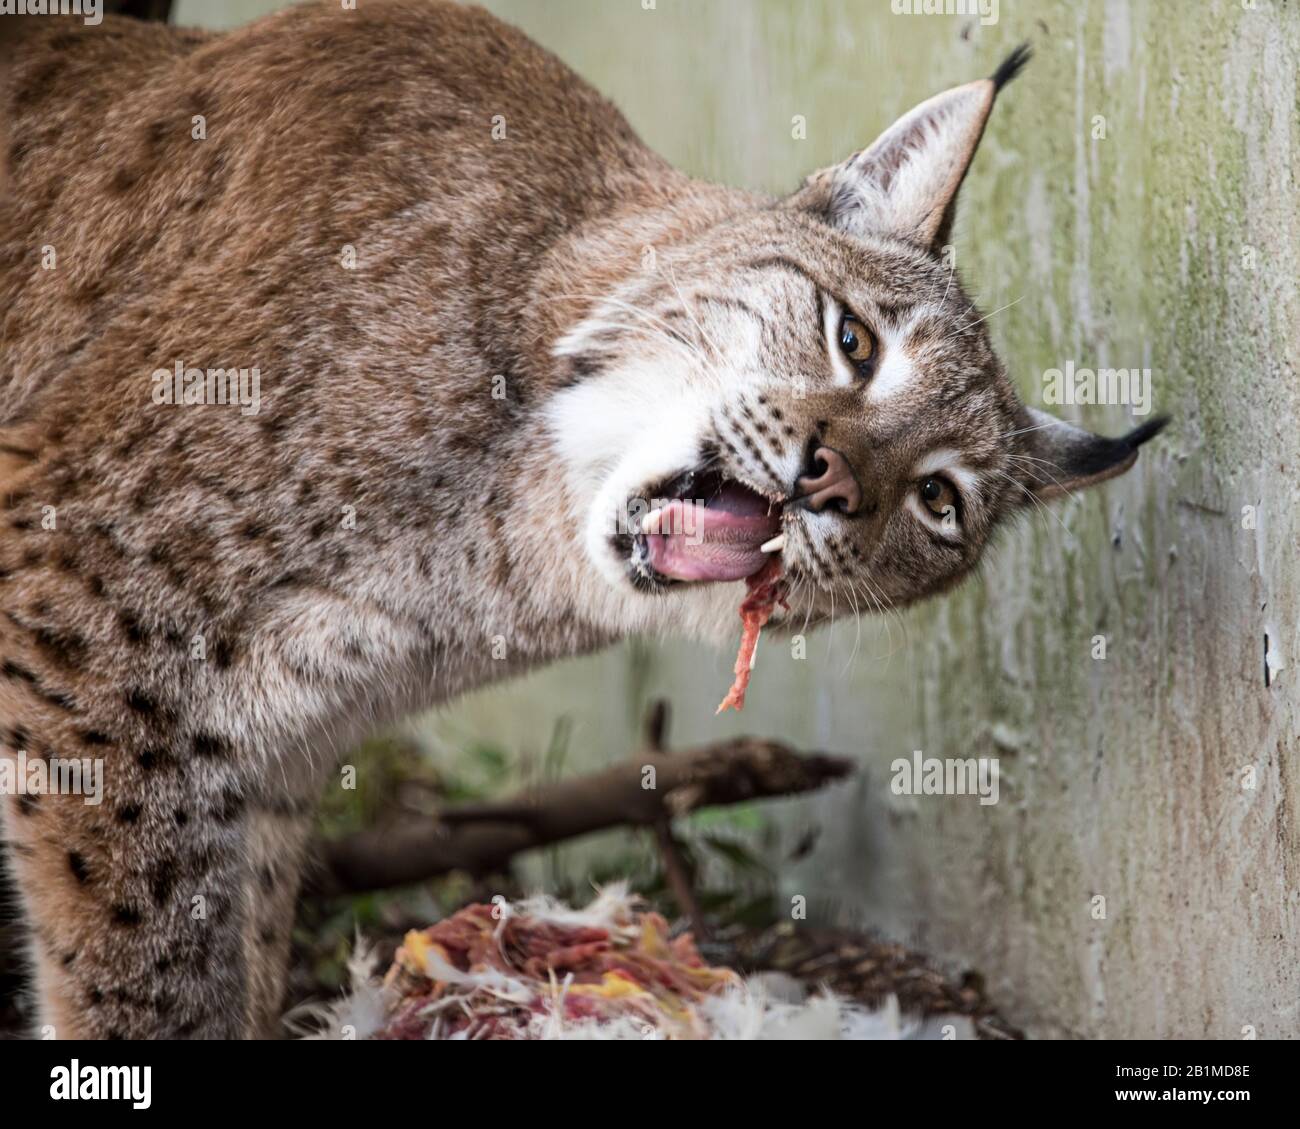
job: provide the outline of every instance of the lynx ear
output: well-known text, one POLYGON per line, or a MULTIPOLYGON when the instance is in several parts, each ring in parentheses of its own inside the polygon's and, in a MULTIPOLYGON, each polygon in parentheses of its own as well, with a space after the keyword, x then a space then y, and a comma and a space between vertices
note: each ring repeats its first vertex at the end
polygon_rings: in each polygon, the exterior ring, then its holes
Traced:
POLYGON ((1118 438, 1106 438, 1069 424, 1034 408, 1026 408, 1027 420, 1023 437, 1032 455, 1031 461, 1022 463, 1021 477, 1036 500, 1051 499, 1107 480, 1125 472, 1136 462, 1139 448, 1165 428, 1168 422, 1167 417, 1159 417, 1118 438))
POLYGON ((817 172, 788 202, 789 206, 816 212, 842 231, 857 235, 876 233, 896 236, 931 247, 947 243, 952 225, 956 195, 978 146, 998 92, 1019 73, 1032 54, 1023 44, 1008 57, 993 77, 949 90, 919 105, 891 126, 873 145, 842 164, 817 172))

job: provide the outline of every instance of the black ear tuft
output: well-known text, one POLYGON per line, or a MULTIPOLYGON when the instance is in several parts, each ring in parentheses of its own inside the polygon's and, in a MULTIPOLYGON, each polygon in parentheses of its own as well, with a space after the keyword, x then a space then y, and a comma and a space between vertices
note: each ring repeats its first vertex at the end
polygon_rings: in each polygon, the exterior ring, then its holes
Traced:
POLYGON ((1000 90, 1017 77, 1032 57, 1032 50, 1026 42, 1016 48, 1002 63, 992 77, 996 92, 1000 90))
POLYGON ((1123 442, 1133 449, 1138 448, 1162 432, 1170 422, 1170 416, 1161 416, 1142 425, 1123 437, 1123 442))

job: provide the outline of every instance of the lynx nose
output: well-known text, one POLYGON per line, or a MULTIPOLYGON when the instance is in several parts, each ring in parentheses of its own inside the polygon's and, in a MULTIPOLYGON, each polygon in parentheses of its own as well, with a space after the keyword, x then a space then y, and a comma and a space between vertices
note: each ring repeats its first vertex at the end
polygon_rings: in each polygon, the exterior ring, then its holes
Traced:
POLYGON ((823 473, 802 477, 797 481, 796 486, 806 508, 820 513, 826 506, 834 504, 846 515, 852 515, 858 512, 862 504, 862 491, 849 461, 841 454, 832 448, 823 446, 814 451, 813 468, 824 466, 823 473))

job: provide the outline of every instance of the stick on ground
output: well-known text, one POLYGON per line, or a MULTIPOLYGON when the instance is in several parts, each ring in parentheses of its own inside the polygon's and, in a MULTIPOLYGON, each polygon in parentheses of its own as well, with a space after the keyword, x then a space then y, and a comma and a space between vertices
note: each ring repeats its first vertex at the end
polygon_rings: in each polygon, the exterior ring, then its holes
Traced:
POLYGON ((368 830, 317 846, 318 865, 305 892, 321 895, 355 893, 414 883, 460 869, 478 877, 500 870, 516 854, 598 831, 623 826, 653 828, 696 809, 806 793, 849 775, 853 766, 848 759, 820 753, 801 754, 783 743, 742 737, 675 752, 647 749, 605 770, 529 791, 501 803, 466 805, 446 811, 437 819, 368 830), (653 788, 643 785, 653 766, 653 788))

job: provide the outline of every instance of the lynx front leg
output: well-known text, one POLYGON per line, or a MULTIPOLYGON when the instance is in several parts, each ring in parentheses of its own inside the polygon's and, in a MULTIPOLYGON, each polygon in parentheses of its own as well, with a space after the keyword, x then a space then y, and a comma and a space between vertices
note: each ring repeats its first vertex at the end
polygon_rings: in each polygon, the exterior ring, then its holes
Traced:
POLYGON ((60 1037, 241 1037, 265 1031, 279 1007, 302 841, 315 787, 310 763, 280 764, 248 724, 258 713, 256 676, 238 680, 233 629, 210 625, 214 653, 210 662, 192 650, 193 624, 206 624, 211 614, 177 572, 165 599, 146 607, 145 581, 158 581, 167 553, 136 555, 113 534, 112 522, 74 521, 55 484, 42 478, 39 444, 0 429, 0 756, 0 782, 23 785, 0 789, 0 818, 28 924, 38 1023, 60 1037), (43 524, 39 499, 59 501, 58 518, 43 524))
POLYGON ((292 929, 305 852, 310 835, 314 802, 280 799, 255 811, 250 817, 247 867, 244 881, 245 899, 249 908, 244 927, 244 948, 249 977, 247 1030, 254 1038, 275 1038, 282 1035, 281 1019, 292 929))
POLYGON ((7 798, 6 834, 30 929, 39 1030, 61 1038, 242 1037, 249 1033, 248 1000, 250 985, 244 945, 248 913, 244 890, 249 822, 235 788, 215 791, 181 759, 158 749, 135 755, 131 773, 110 754, 98 761, 83 747, 61 757, 22 729, 6 734, 9 759, 35 781, 42 765, 72 780, 71 764, 82 765, 81 794, 38 793, 7 798))

